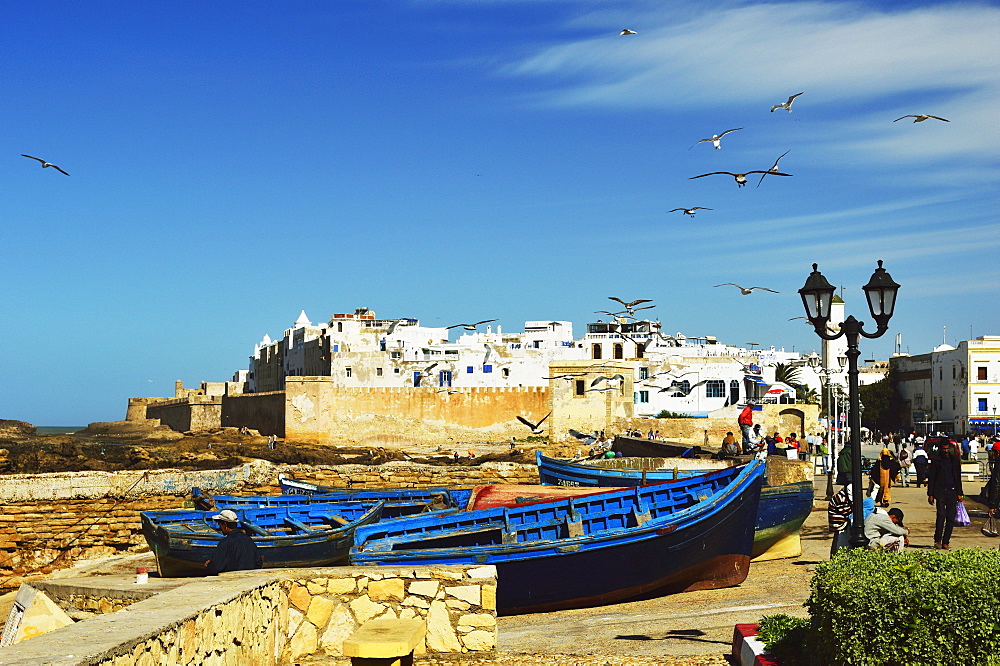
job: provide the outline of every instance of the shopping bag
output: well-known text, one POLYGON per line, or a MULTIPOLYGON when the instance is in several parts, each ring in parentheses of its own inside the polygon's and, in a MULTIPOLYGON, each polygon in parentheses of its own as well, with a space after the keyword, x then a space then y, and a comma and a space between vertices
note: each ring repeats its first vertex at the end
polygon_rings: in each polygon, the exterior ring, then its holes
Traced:
POLYGON ((990 514, 981 530, 982 534, 988 537, 995 537, 1000 536, 1000 531, 998 528, 997 522, 994 516, 990 514))
POLYGON ((969 515, 965 507, 963 502, 957 502, 956 508, 955 525, 960 526, 968 526, 970 523, 969 515))

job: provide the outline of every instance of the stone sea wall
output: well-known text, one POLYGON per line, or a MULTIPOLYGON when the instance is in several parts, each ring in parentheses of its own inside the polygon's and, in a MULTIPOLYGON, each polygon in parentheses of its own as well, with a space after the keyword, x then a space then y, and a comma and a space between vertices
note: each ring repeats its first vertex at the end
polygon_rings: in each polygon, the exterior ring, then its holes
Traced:
POLYGON ((265 576, 262 572, 238 572, 213 579, 202 579, 130 605, 118 612, 94 617, 4 649, 2 662, 7 666, 47 663, 122 666, 165 663, 255 665, 286 664, 313 656, 341 656, 344 640, 366 620, 380 618, 420 618, 427 622, 427 635, 415 653, 462 653, 494 651, 497 643, 495 566, 356 567, 276 570, 265 576))

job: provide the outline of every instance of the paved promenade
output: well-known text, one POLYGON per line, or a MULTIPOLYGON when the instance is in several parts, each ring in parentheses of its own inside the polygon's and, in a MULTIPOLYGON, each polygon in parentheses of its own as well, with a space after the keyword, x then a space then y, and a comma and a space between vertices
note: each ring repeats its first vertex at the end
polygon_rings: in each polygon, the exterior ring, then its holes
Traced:
MULTIPOLYGON (((803 555, 798 558, 752 564, 747 580, 740 587, 686 593, 650 600, 590 609, 498 618, 500 650, 519 651, 534 654, 565 654, 648 657, 719 656, 729 653, 734 624, 756 622, 762 615, 780 613, 805 617, 806 613, 802 605, 809 595, 809 582, 816 565, 828 559, 831 537, 827 529, 825 493, 826 477, 816 476, 817 501, 802 530, 803 555)), ((892 488, 893 505, 903 509, 906 525, 910 528, 912 548, 932 549, 935 509, 927 503, 925 488, 892 488)), ((966 505, 973 521, 969 527, 956 527, 951 547, 998 548, 1000 540, 983 537, 979 530, 987 515, 983 506, 967 498, 966 505)), ((985 480, 966 483, 966 493, 977 495, 985 480)), ((594 575, 611 575, 615 572, 594 572, 594 575)))

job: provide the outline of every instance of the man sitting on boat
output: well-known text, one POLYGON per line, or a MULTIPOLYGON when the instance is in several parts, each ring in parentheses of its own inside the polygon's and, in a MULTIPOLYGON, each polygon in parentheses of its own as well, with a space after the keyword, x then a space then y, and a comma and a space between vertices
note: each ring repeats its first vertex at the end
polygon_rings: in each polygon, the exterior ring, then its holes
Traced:
POLYGON ((239 525, 239 519, 235 512, 227 509, 211 517, 217 521, 224 537, 216 547, 210 560, 204 563, 209 575, 217 575, 221 573, 233 571, 259 569, 263 567, 263 560, 250 536, 239 525))

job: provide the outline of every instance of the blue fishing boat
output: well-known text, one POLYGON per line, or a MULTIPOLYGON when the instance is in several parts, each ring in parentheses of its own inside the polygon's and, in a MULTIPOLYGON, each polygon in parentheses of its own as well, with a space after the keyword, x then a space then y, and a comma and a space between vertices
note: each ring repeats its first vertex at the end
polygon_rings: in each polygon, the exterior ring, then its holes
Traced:
MULTIPOLYGON (((809 463, 772 456, 767 458, 767 465, 755 527, 753 558, 758 561, 798 556, 801 552, 799 537, 800 528, 813 509, 814 491, 809 463)), ((676 468, 642 469, 641 459, 637 459, 635 468, 613 468, 600 466, 600 461, 594 465, 585 465, 548 458, 536 450, 536 459, 541 483, 566 486, 606 486, 611 487, 632 486, 671 480, 704 473, 704 470, 685 470, 676 468)), ((687 461, 677 461, 678 466, 687 461)), ((699 464, 699 460, 689 464, 699 464)))
POLYGON ((413 488, 390 488, 356 489, 325 486, 302 481, 287 476, 279 473, 278 478, 282 495, 321 495, 325 498, 350 499, 358 501, 385 501, 389 504, 396 502, 419 502, 432 503, 438 509, 453 508, 461 509, 465 508, 472 493, 472 486, 448 486, 413 488))
MULTIPOLYGON (((347 558, 355 530, 359 527, 381 519, 384 502, 339 502, 261 507, 231 506, 239 519, 239 523, 251 537, 263 558, 265 568, 327 566, 341 563, 347 558)), ((211 558, 214 549, 223 537, 211 517, 216 512, 193 510, 141 511, 143 535, 155 555, 160 577, 177 577, 205 575, 204 563, 211 558)))
POLYGON ((359 527, 349 559, 356 565, 493 564, 498 571, 497 608, 500 613, 511 614, 600 605, 684 591, 738 585, 748 573, 753 539, 753 519, 757 512, 764 465, 758 460, 749 464, 677 481, 520 506, 466 511, 431 518, 416 516, 359 527))
POLYGON ((402 489, 372 490, 344 490, 321 493, 268 495, 212 495, 205 493, 202 489, 194 487, 191 494, 196 509, 210 511, 215 511, 227 508, 265 508, 285 506, 302 506, 320 503, 343 502, 384 502, 382 519, 386 519, 426 512, 453 510, 464 508, 468 498, 457 497, 464 502, 458 506, 450 493, 439 489, 402 489))

